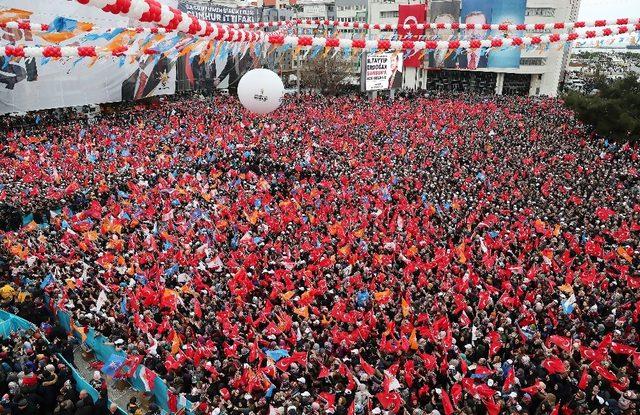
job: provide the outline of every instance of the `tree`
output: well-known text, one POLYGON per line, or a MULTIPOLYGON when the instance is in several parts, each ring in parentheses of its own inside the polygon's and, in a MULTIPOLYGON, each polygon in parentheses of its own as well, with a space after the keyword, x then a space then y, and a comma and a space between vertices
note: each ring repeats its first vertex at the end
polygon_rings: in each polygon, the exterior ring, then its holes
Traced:
POLYGON ((301 83, 303 87, 315 89, 324 95, 335 95, 346 85, 348 77, 351 76, 355 68, 354 59, 343 59, 342 56, 335 56, 328 54, 320 54, 314 58, 305 60, 300 69, 301 83))
POLYGON ((613 83, 601 78, 597 81, 596 86, 599 91, 596 95, 587 95, 575 92, 571 92, 565 96, 565 103, 574 110, 582 121, 593 126, 599 134, 615 139, 624 141, 629 140, 635 142, 640 141, 640 84, 635 76, 628 76, 613 83))

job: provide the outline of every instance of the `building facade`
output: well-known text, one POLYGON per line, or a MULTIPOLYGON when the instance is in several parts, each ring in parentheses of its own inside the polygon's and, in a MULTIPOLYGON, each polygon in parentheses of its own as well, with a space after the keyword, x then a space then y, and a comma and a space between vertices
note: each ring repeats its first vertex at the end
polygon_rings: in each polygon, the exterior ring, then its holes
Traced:
MULTIPOLYGON (((403 75, 403 87, 410 89, 420 89, 457 92, 468 91, 477 91, 485 93, 493 91, 498 94, 542 95, 557 96, 559 82, 562 78, 571 52, 570 47, 551 46, 547 49, 538 49, 522 50, 518 68, 479 68, 474 70, 452 69, 429 69, 427 58, 422 68, 405 68, 403 75)), ((576 21, 578 14, 581 0, 527 0, 524 23, 544 23, 576 21)), ((426 0, 368 0, 368 23, 397 24, 399 4, 424 4, 426 0)), ((528 36, 553 33, 555 31, 523 33, 528 36)), ((382 31, 370 31, 373 36, 386 36, 382 31)))

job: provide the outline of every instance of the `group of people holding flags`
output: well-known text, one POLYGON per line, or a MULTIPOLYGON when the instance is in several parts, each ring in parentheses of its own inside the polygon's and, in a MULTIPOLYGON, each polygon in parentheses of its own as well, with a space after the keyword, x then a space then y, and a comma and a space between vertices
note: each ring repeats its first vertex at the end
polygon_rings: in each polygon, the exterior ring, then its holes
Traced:
POLYGON ((44 118, 34 126, 7 125, 0 146, 0 202, 19 214, 19 224, 7 224, 0 236, 5 281, 34 298, 49 298, 47 306, 72 315, 72 334, 82 341, 89 327, 147 367, 149 384, 158 376, 168 382, 170 411, 188 400, 192 413, 209 414, 601 414, 634 414, 639 409, 640 169, 638 146, 595 137, 558 99, 510 97, 417 97, 370 101, 356 96, 331 97, 304 96, 285 100, 280 110, 266 117, 251 115, 232 97, 174 97, 150 106, 131 106, 99 116, 92 124, 77 118, 44 118))

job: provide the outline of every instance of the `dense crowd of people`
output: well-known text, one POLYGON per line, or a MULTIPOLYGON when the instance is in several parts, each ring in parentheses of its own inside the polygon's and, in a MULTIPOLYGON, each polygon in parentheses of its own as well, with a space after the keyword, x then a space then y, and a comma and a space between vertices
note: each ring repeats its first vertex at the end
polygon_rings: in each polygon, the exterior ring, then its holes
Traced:
MULTIPOLYGON (((59 356, 66 352, 66 341, 57 339, 54 343, 49 343, 45 338, 42 331, 16 331, 9 337, 0 339, 0 413, 12 415, 26 415, 49 414, 69 415, 80 414, 75 410, 85 401, 89 402, 93 409, 94 403, 86 391, 76 392, 75 383, 69 368, 59 356)), ((107 413, 95 411, 95 415, 107 413)), ((94 415, 93 411, 88 415, 94 415)))
POLYGON ((234 97, 185 98, 163 101, 151 108, 140 106, 102 116, 90 124, 79 119, 42 122, 30 128, 9 128, 0 149, 0 202, 18 218, 3 225, 2 244, 8 279, 40 300, 46 291, 53 305, 71 313, 77 332, 92 327, 170 384, 169 407, 184 396, 197 414, 232 414, 634 414, 639 408, 640 181, 638 148, 593 136, 558 99, 506 97, 418 97, 370 101, 357 96, 334 98, 305 96, 286 100, 278 111, 261 119, 242 110, 234 97))

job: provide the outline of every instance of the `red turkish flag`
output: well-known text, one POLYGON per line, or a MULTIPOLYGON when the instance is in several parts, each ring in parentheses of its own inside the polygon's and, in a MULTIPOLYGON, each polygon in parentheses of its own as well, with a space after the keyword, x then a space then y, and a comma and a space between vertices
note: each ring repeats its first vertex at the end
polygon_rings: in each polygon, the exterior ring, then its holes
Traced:
POLYGON ((609 208, 602 207, 598 207, 595 212, 596 216, 602 221, 606 221, 612 216, 616 214, 616 212, 609 208))
POLYGON ((578 384, 579 389, 584 390, 585 390, 588 385, 588 373, 586 368, 584 368, 580 380, 578 384))
POLYGON ((444 410, 445 415, 450 415, 454 413, 454 409, 450 399, 447 393, 444 389, 442 389, 441 396, 442 405, 444 410))
POLYGON ((515 380, 514 370, 515 369, 511 368, 506 378, 503 386, 503 390, 504 392, 508 391, 515 380))
POLYGON ((542 363, 542 367, 550 374, 561 373, 565 373, 566 369, 562 360, 556 357, 551 357, 546 359, 542 363))
POLYGON ((487 411, 488 415, 498 415, 500 412, 501 408, 501 404, 495 402, 494 398, 492 397, 489 399, 484 401, 487 411))
POLYGON ((613 342, 612 342, 611 346, 611 350, 613 353, 620 354, 633 355, 636 351, 636 349, 632 346, 631 346, 624 344, 613 342))
MULTIPOLYGON (((426 4, 414 4, 410 5, 399 5, 398 27, 397 31, 402 40, 411 40, 413 41, 420 40, 420 36, 424 35, 425 33, 424 29, 410 28, 404 28, 403 25, 412 25, 423 24, 426 22, 427 14, 427 9, 426 4)), ((408 67, 417 68, 422 66, 421 52, 408 51, 412 54, 404 58, 403 66, 408 67)))
POLYGON ((202 318, 202 312, 200 302, 196 299, 194 299, 194 313, 198 318, 202 318))
POLYGON ((360 356, 360 364, 365 372, 370 376, 373 376, 375 373, 375 368, 369 364, 360 356))
POLYGON ((376 395, 378 400, 383 407, 385 409, 393 411, 394 413, 398 413, 403 406, 403 402, 402 398, 398 392, 381 392, 376 395))
POLYGON ((572 343, 570 339, 566 337, 555 335, 551 335, 549 338, 549 342, 559 347, 565 351, 570 351, 572 347, 572 343))
POLYGON ((495 331, 489 333, 490 342, 489 351, 489 356, 491 357, 497 353, 502 347, 502 342, 501 342, 499 333, 495 331))

